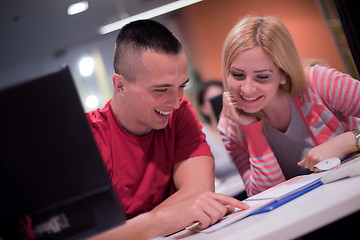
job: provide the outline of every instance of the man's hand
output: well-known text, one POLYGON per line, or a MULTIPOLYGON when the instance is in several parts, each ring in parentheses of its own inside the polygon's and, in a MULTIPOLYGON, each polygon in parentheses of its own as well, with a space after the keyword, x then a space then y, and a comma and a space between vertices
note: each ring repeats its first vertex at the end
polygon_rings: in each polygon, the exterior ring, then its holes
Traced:
POLYGON ((192 205, 188 208, 190 216, 193 218, 192 223, 197 221, 200 223, 199 228, 204 229, 212 225, 217 222, 223 217, 227 214, 233 212, 235 208, 244 209, 248 209, 249 206, 234 198, 224 195, 218 194, 211 192, 206 192, 194 199, 190 199, 189 203, 192 205))
POLYGON ((177 204, 155 209, 149 212, 139 215, 133 219, 129 220, 125 224, 98 235, 91 238, 91 240, 143 240, 153 238, 159 236, 165 236, 185 228, 196 222, 200 222, 199 228, 203 229, 218 221, 226 214, 232 212, 236 206, 236 208, 245 209, 249 208, 247 205, 231 197, 210 192, 205 192, 197 197, 188 199, 177 204))
MULTIPOLYGON (((227 214, 232 212, 235 208, 244 209, 248 209, 249 206, 236 199, 229 196, 224 195, 211 192, 204 192, 198 196, 189 198, 176 204, 164 207, 165 208, 157 208, 153 210, 154 215, 160 216, 158 215, 168 216, 169 220, 172 225, 173 232, 183 229, 191 225, 196 222, 200 223, 198 227, 200 229, 204 229, 219 221, 223 217, 227 214)), ((172 232, 166 233, 168 234, 172 232)))
POLYGON ((175 165, 173 177, 177 191, 157 206, 150 212, 153 216, 153 220, 162 224, 156 224, 156 227, 151 229, 155 231, 152 236, 165 236, 188 227, 196 222, 200 223, 198 227, 202 229, 206 228, 220 220, 224 216, 235 208, 244 209, 249 207, 240 201, 229 196, 214 193, 214 159, 210 156, 203 155, 191 158, 180 162, 175 165))

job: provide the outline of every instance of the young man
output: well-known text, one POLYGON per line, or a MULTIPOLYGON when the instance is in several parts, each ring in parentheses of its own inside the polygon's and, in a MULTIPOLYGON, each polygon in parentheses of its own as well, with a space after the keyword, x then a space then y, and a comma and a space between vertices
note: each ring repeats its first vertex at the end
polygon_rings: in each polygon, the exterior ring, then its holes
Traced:
POLYGON ((212 155, 201 130, 202 127, 190 103, 183 97, 185 84, 189 81, 186 56, 178 39, 164 26, 152 20, 140 20, 124 26, 117 37, 115 50, 113 84, 115 92, 113 97, 103 108, 87 113, 98 146, 121 205, 129 221, 124 227, 131 227, 133 223, 141 222, 137 226, 135 234, 148 237, 163 236, 182 229, 194 222, 199 221, 202 229, 216 222, 235 207, 246 208, 247 206, 231 197, 214 194, 214 164, 212 155))

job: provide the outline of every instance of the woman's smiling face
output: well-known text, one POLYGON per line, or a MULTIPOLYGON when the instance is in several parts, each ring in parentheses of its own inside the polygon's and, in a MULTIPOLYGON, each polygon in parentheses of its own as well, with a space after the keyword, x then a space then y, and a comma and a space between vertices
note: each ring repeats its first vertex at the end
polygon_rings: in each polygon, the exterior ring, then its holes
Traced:
POLYGON ((280 82, 286 81, 286 77, 280 71, 270 56, 269 57, 261 47, 253 47, 255 48, 248 49, 241 52, 236 56, 230 66, 229 73, 226 80, 229 89, 232 95, 237 100, 238 108, 248 113, 255 113, 266 108, 267 106, 271 105, 279 89, 280 82))

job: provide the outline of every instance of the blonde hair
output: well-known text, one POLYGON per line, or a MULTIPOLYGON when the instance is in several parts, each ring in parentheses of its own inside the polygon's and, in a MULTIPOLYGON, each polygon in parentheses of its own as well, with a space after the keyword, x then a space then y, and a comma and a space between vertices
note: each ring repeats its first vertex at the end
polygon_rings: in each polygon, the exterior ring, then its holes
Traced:
POLYGON ((291 95, 294 95, 304 90, 307 86, 307 82, 302 64, 294 42, 287 28, 278 18, 270 16, 265 17, 251 16, 246 16, 239 21, 231 30, 228 34, 224 43, 222 54, 223 81, 226 91, 228 88, 226 80, 229 74, 229 69, 232 62, 239 53, 245 50, 258 46, 264 49, 267 54, 272 58, 274 62, 280 70, 287 78, 286 84, 280 86, 291 95))

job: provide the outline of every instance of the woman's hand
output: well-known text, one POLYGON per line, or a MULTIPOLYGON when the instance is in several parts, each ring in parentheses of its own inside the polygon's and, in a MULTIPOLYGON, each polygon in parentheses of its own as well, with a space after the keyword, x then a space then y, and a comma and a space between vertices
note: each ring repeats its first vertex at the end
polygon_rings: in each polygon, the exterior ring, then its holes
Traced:
POLYGON ((249 125, 257 121, 256 117, 245 112, 241 110, 241 108, 234 97, 232 96, 230 92, 224 92, 223 95, 223 109, 222 111, 225 116, 226 117, 234 122, 235 122, 241 126, 244 126, 249 125))
POLYGON ((302 166, 311 170, 312 172, 314 169, 314 165, 322 161, 333 157, 337 157, 342 160, 350 153, 356 150, 354 142, 354 134, 351 132, 346 132, 339 135, 330 140, 319 145, 311 149, 303 159, 299 163, 298 161, 298 166, 302 166))

